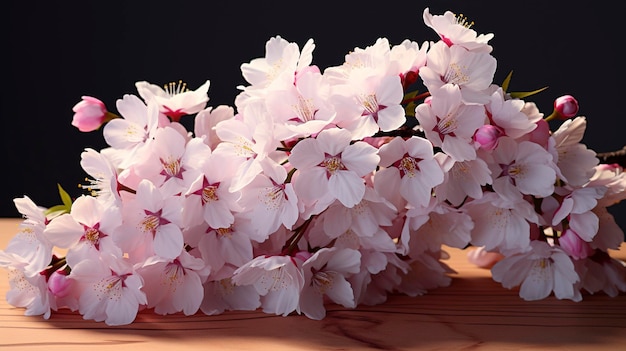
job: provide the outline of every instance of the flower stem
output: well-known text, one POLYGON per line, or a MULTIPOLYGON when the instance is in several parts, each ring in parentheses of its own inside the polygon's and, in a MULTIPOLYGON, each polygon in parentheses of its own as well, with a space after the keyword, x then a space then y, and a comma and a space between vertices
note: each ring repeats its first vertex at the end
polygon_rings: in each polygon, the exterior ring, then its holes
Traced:
POLYGON ((283 249, 283 253, 287 255, 292 255, 294 251, 297 247, 299 240, 303 237, 306 230, 312 221, 315 216, 311 216, 301 225, 294 230, 294 234, 288 240, 289 244, 283 249))
POLYGON ((405 99, 400 103, 403 104, 407 104, 411 102, 415 102, 416 101, 425 99, 425 98, 430 96, 430 91, 429 93, 428 91, 421 94, 419 94, 411 98, 405 99))

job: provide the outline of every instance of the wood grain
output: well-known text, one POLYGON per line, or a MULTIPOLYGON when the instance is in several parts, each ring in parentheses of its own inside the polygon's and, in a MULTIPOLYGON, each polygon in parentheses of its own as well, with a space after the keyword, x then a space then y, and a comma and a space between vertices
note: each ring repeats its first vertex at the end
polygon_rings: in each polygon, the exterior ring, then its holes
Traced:
MULTIPOLYGON (((0 268, 0 349, 7 350, 153 350, 371 350, 626 350, 626 293, 613 298, 603 294, 585 295, 582 302, 558 300, 553 297, 533 302, 522 301, 516 289, 508 290, 492 280, 488 270, 477 268, 466 261, 466 252, 457 249, 447 248, 451 255, 449 263, 458 273, 454 275, 451 287, 432 290, 424 296, 414 297, 391 295, 386 303, 374 306, 361 306, 352 310, 333 305, 328 306, 328 316, 319 322, 297 315, 285 317, 256 312, 227 312, 221 315, 209 316, 199 313, 193 316, 176 315, 160 316, 150 311, 141 311, 132 325, 110 327, 103 323, 83 320, 80 314, 64 310, 54 313, 48 321, 39 316, 24 316, 24 309, 9 306, 4 297, 8 289, 7 271, 0 268)), ((0 219, 0 248, 5 248, 16 230, 19 219, 0 219)), ((612 256, 626 261, 626 244, 620 250, 611 252, 612 256)))

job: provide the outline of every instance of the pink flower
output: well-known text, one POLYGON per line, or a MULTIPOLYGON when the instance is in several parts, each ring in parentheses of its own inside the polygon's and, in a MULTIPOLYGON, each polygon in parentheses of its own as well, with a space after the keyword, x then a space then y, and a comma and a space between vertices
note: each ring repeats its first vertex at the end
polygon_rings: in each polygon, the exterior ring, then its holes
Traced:
POLYGON ((430 201, 432 189, 444 181, 444 173, 440 166, 434 158, 432 144, 425 138, 415 137, 405 140, 397 137, 379 149, 380 166, 384 167, 376 173, 374 180, 375 189, 389 201, 395 197, 394 193, 398 193, 413 206, 427 206, 430 201))
POLYGON ((329 204, 336 199, 349 209, 361 201, 365 193, 365 182, 363 177, 374 170, 378 164, 380 158, 377 154, 377 149, 364 142, 351 143, 352 134, 344 129, 334 128, 322 131, 315 139, 305 139, 299 142, 292 150, 289 160, 294 167, 298 169, 299 176, 294 185, 297 195, 303 197, 304 201, 313 200, 310 202, 325 201, 329 204))
POLYGON ((579 107, 578 101, 574 97, 570 95, 564 95, 554 100, 554 109, 557 114, 557 118, 562 119, 566 119, 574 117, 578 113, 579 107))
POLYGON ((51 293, 55 296, 60 297, 64 297, 68 295, 71 291, 73 280, 69 279, 65 270, 58 270, 53 272, 50 276, 48 280, 48 288, 51 293))
POLYGON ((519 296, 528 301, 540 300, 546 298, 553 292, 557 299, 569 299, 573 301, 579 301, 583 298, 576 285, 581 280, 570 257, 558 247, 552 247, 548 243, 540 241, 531 241, 529 250, 508 256, 497 262, 491 270, 494 280, 501 283, 503 287, 510 289, 520 285, 519 296))
POLYGON ((141 305, 147 305, 146 295, 141 289, 143 285, 143 278, 137 274, 132 265, 127 261, 111 255, 102 255, 101 258, 96 257, 87 259, 74 266, 70 276, 79 286, 79 310, 85 320, 103 321, 108 325, 125 325, 133 322, 141 305))
POLYGON ((574 259, 582 259, 591 256, 594 252, 593 248, 574 231, 570 229, 564 231, 562 235, 559 238, 559 244, 564 251, 574 259))
POLYGON ((487 124, 480 127, 476 132, 474 136, 474 140, 480 145, 480 148, 487 150, 493 150, 497 146, 498 138, 504 134, 501 128, 491 125, 487 124))
POLYGON ((330 300, 347 308, 352 308, 356 307, 353 291, 351 285, 346 278, 360 271, 361 255, 359 251, 352 249, 338 249, 334 247, 332 248, 323 248, 316 253, 303 263, 303 267, 305 282, 300 299, 300 309, 308 318, 319 320, 326 316, 326 311, 324 304, 326 299, 330 300))
POLYGON ((88 132, 96 130, 109 119, 110 119, 112 114, 108 112, 103 102, 96 98, 88 96, 82 96, 82 100, 73 107, 74 117, 73 115, 72 125, 78 128, 82 132, 88 132))
POLYGON ((181 81, 177 82, 171 82, 162 88, 158 86, 145 81, 140 81, 135 84, 139 95, 147 102, 154 99, 158 105, 160 112, 167 116, 171 121, 178 122, 184 116, 198 113, 204 109, 209 99, 207 94, 210 84, 208 80, 195 90, 189 90, 186 84, 181 81))
POLYGON ((474 30, 470 28, 473 22, 469 22, 462 14, 458 15, 451 11, 447 11, 442 15, 432 15, 427 7, 423 12, 423 20, 425 24, 436 32, 444 43, 449 46, 458 45, 470 51, 491 52, 492 48, 487 42, 495 36, 491 33, 487 34, 479 34, 474 30))
POLYGON ((232 283, 237 286, 243 286, 252 285, 261 297, 262 308, 265 313, 271 313, 286 316, 298 309, 299 303, 299 297, 304 286, 305 280, 303 271, 301 267, 302 262, 291 256, 267 256, 263 255, 257 257, 238 268, 233 274, 232 283))

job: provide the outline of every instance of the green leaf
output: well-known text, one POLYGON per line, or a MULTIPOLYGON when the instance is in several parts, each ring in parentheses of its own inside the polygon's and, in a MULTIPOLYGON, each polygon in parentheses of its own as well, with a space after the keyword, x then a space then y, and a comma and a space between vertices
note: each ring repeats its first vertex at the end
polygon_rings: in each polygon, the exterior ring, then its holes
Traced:
POLYGON ((64 205, 58 205, 51 207, 44 212, 46 216, 50 216, 53 214, 55 215, 51 217, 56 217, 56 216, 64 213, 68 213, 70 212, 70 208, 69 208, 64 205))
POLYGON ((534 95, 542 91, 547 89, 548 88, 547 86, 533 91, 527 92, 511 92, 510 95, 511 97, 516 98, 522 99, 532 95, 534 95))
POLYGON ((69 209, 70 209, 72 204, 72 200, 69 194, 62 188, 60 184, 57 184, 59 192, 63 205, 69 209))
POLYGON ((504 92, 506 93, 507 90, 510 83, 513 71, 510 71, 506 78, 504 80, 501 86, 504 92))
POLYGON ((415 109, 417 106, 418 105, 414 102, 411 102, 405 106, 404 111, 405 109, 405 114, 406 116, 415 117, 415 109))

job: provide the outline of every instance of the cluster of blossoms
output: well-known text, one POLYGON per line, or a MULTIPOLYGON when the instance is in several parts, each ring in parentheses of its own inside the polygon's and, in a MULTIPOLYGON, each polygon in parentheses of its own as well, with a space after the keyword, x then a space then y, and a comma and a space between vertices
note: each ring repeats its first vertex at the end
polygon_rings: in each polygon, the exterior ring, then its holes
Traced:
POLYGON ((108 148, 83 150, 80 164, 89 177, 85 194, 73 199, 61 188, 62 205, 44 209, 26 196, 13 200, 24 219, 16 236, 0 254, 0 266, 10 271, 9 304, 27 309, 25 314, 48 316, 62 307, 79 312, 84 318, 116 325, 132 323, 140 310, 151 309, 158 314, 217 314, 231 310, 257 310, 279 315, 303 314, 312 319, 324 319, 328 302, 351 308, 382 303, 393 293, 417 296, 452 282, 444 248, 479 248, 480 259, 489 258, 493 278, 507 288, 518 287, 521 298, 534 301, 554 294, 559 299, 582 300, 582 292, 616 295, 626 290, 626 267, 606 252, 620 247, 625 235, 606 208, 626 198, 626 178, 620 165, 600 164, 597 154, 581 143, 586 123, 573 96, 559 97, 549 117, 524 98, 535 93, 508 93, 509 76, 501 86, 492 82, 497 67, 489 41, 494 34, 478 34, 464 18, 449 11, 436 16, 424 9, 423 22, 438 35, 438 40, 419 43, 408 40, 394 46, 382 37, 370 46, 349 51, 341 65, 321 70, 312 64, 313 40, 306 42, 302 49, 277 35, 266 42, 265 55, 240 66, 248 86, 241 86, 233 108, 228 106, 208 107, 209 81, 193 91, 180 82, 161 87, 144 81, 136 82, 137 95, 125 95, 115 104, 120 115, 110 112, 100 100, 88 96, 75 106, 73 125, 85 132, 102 129, 108 148), (193 131, 187 130, 180 118, 194 118, 193 131), (562 124, 552 132, 548 121, 552 119, 562 124))

